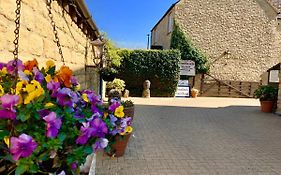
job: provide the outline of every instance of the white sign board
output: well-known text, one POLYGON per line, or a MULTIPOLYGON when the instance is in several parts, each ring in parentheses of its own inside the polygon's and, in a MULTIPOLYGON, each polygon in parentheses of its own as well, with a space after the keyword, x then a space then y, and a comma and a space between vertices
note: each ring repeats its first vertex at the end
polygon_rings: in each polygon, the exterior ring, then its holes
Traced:
POLYGON ((182 75, 195 76, 195 62, 191 60, 181 60, 180 67, 180 75, 182 75))
POLYGON ((279 83, 279 70, 270 70, 269 75, 269 82, 272 83, 279 83))
POLYGON ((190 86, 182 87, 178 86, 180 87, 177 87, 177 90, 175 96, 178 97, 190 97, 190 86))
POLYGON ((179 80, 178 85, 179 86, 188 86, 189 85, 188 82, 189 84, 188 80, 179 80))

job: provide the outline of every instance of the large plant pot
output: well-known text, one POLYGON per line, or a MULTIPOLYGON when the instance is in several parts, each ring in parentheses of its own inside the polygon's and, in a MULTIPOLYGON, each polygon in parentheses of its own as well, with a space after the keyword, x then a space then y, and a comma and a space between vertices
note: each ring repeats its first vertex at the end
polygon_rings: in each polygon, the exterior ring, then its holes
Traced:
POLYGON ((123 138, 118 135, 119 136, 115 136, 115 142, 111 147, 111 153, 108 154, 109 156, 120 157, 124 155, 129 139, 131 135, 131 133, 129 134, 124 136, 123 138))
POLYGON ((125 116, 133 118, 132 119, 133 121, 134 113, 134 106, 130 107, 125 107, 123 111, 124 111, 125 115, 125 116))
POLYGON ((262 112, 271 113, 273 110, 274 101, 260 101, 261 105, 261 110, 262 112))

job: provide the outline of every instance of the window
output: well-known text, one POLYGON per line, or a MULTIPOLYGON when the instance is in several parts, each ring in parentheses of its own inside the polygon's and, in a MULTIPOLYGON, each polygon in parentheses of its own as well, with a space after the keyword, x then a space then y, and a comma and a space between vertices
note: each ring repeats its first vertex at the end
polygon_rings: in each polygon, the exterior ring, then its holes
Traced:
POLYGON ((168 17, 168 35, 171 31, 172 33, 173 27, 173 16, 171 12, 168 17))

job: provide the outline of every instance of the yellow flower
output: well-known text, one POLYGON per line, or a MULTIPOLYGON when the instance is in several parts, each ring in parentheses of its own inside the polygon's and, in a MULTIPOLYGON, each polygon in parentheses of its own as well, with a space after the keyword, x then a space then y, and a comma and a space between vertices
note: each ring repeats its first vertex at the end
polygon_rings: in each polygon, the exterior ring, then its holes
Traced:
POLYGON ((104 111, 103 118, 105 118, 109 115, 107 114, 109 113, 105 112, 104 111))
POLYGON ((34 100, 34 99, 39 97, 44 94, 44 90, 41 86, 39 82, 35 80, 32 80, 30 84, 27 84, 25 88, 24 87, 24 91, 26 91, 28 93, 24 100, 24 104, 27 104, 34 100))
POLYGON ((26 81, 19 81, 18 83, 17 81, 16 88, 16 94, 19 95, 22 90, 25 90, 23 88, 29 83, 26 81))
POLYGON ((120 135, 123 135, 131 133, 133 130, 134 129, 130 126, 127 126, 124 132, 120 133, 120 135))
POLYGON ((89 102, 89 100, 87 96, 87 94, 83 93, 85 94, 82 94, 81 98, 82 96, 82 98, 85 102, 89 102))
POLYGON ((46 103, 45 106, 46 108, 50 108, 56 105, 52 104, 54 103, 48 102, 50 103, 46 103))
POLYGON ((2 86, 0 84, 0 95, 1 97, 4 93, 4 90, 2 86))
POLYGON ((54 61, 50 60, 49 59, 46 63, 46 70, 47 70, 55 66, 55 65, 54 61))
POLYGON ((46 75, 45 79, 48 84, 52 79, 51 75, 47 74, 47 77, 46 75))
POLYGON ((32 75, 32 73, 28 70, 24 70, 24 73, 27 75, 32 75))
POLYGON ((5 144, 8 146, 9 149, 10 143, 10 138, 7 136, 5 136, 4 139, 5 144))
POLYGON ((123 111, 124 107, 123 106, 119 106, 118 109, 117 107, 114 113, 114 115, 120 118, 123 118, 125 114, 124 113, 123 111))
POLYGON ((2 70, 0 72, 1 73, 5 75, 8 73, 7 70, 7 68, 6 67, 2 68, 2 70))
POLYGON ((78 83, 79 84, 75 86, 75 90, 77 91, 81 89, 81 85, 78 83))

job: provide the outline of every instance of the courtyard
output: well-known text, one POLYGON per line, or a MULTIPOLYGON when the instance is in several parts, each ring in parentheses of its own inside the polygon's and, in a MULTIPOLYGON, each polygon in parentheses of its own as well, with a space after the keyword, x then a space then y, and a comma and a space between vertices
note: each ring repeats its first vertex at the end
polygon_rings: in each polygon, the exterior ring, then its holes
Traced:
POLYGON ((227 98, 207 98, 202 97, 193 99, 159 98, 152 98, 148 99, 138 98, 132 98, 136 105, 134 121, 134 134, 130 139, 125 156, 118 158, 110 158, 98 153, 96 175, 102 175, 181 175, 268 175, 276 175, 281 174, 281 117, 270 113, 264 113, 260 112, 259 101, 255 99, 227 98))

